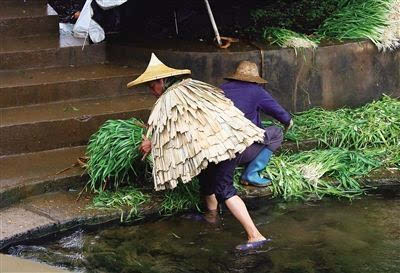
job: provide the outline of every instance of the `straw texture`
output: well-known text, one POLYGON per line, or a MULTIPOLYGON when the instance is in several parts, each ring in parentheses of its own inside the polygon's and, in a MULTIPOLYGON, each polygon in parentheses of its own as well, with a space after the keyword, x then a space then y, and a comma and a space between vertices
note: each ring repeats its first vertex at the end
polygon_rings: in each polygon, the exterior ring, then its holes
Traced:
POLYGON ((225 97, 222 90, 206 83, 191 79, 186 79, 168 88, 155 104, 148 121, 149 126, 148 135, 151 134, 152 148, 152 154, 154 163, 153 170, 155 189, 160 190, 176 187, 179 179, 184 183, 188 182, 206 168, 209 162, 217 163, 225 160, 234 158, 236 153, 242 152, 254 142, 262 142, 264 138, 264 131, 249 121, 240 110, 233 106, 232 101, 225 97))
POLYGON ((191 74, 191 71, 187 69, 176 69, 169 67, 164 64, 158 59, 154 53, 152 53, 150 61, 145 71, 138 78, 133 81, 129 82, 127 85, 128 89, 136 85, 155 80, 168 77, 187 74, 191 74))

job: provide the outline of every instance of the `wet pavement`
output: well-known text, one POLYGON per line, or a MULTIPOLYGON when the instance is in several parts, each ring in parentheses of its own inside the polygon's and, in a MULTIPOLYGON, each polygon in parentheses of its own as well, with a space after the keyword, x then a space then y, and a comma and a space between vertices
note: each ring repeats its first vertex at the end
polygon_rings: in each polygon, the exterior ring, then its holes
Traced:
POLYGON ((90 204, 91 196, 85 193, 78 199, 81 188, 73 189, 67 192, 59 192, 40 195, 27 198, 20 202, 8 208, 0 209, 1 218, 0 249, 12 243, 29 239, 36 239, 66 230, 74 229, 75 227, 97 225, 103 224, 114 221, 119 222, 120 216, 120 211, 116 210, 107 210, 89 209, 88 206, 90 204))
POLYGON ((58 268, 49 266, 42 263, 34 262, 27 260, 7 255, 0 254, 0 272, 5 273, 33 273, 31 272, 40 273, 56 273, 69 272, 58 268))

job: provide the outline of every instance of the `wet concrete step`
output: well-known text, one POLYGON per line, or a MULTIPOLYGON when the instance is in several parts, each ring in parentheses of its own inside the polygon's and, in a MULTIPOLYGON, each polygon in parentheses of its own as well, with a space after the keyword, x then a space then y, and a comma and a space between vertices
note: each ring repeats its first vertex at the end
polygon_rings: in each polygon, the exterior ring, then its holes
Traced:
POLYGON ((19 6, 38 5, 45 5, 47 4, 47 0, 0 0, 0 7, 19 6))
POLYGON ((145 90, 144 85, 133 90, 128 90, 126 86, 127 83, 138 76, 145 69, 145 64, 134 67, 130 67, 107 64, 96 64, 78 67, 65 67, 23 70, 6 71, 0 72, 0 108, 11 107, 35 104, 39 104, 64 100, 81 99, 122 95, 145 90))
POLYGON ((38 35, 53 33, 58 33, 59 29, 58 22, 58 15, 49 15, 47 11, 47 4, 39 5, 26 5, 21 2, 21 5, 11 4, 12 5, 2 4, 0 11, 0 37, 14 37, 38 35))
POLYGON ((22 18, 43 17, 48 15, 47 10, 47 5, 42 3, 35 5, 26 5, 25 3, 21 2, 20 6, 15 3, 16 4, 7 5, 3 6, 0 10, 0 19, 22 18))
POLYGON ((0 155, 7 155, 40 151, 73 146, 85 145, 90 136, 108 119, 127 119, 132 117, 136 117, 147 120, 151 108, 155 101, 155 97, 149 93, 133 92, 133 94, 119 97, 72 101, 21 107, 6 108, 0 109, 0 115, 1 119, 0 130, 1 139, 0 146, 0 155))
POLYGON ((0 70, 29 69, 43 67, 56 67, 73 65, 77 66, 82 65, 93 64, 105 62, 106 58, 105 49, 105 44, 88 45, 82 46, 86 42, 82 39, 77 39, 68 35, 61 36, 48 34, 44 36, 24 37, 13 37, 4 39, 0 46, 0 70))
POLYGON ((77 189, 86 183, 86 176, 82 176, 83 170, 79 167, 75 167, 65 170, 66 168, 70 167, 76 162, 77 158, 85 154, 85 145, 76 147, 59 149, 4 157, 0 157, 0 208, 4 207, 21 199, 46 192, 65 191, 72 189, 77 189), (65 171, 60 173, 63 169, 65 171))
MULTIPOLYGON (((78 192, 59 192, 55 193, 49 193, 37 196, 31 197, 10 207, 0 210, 2 217, 0 224, 0 251, 9 245, 19 243, 28 239, 38 239, 53 234, 82 227, 92 228, 107 224, 117 224, 120 222, 121 212, 115 209, 99 210, 101 209, 89 209, 88 206, 90 205, 92 196, 85 193, 78 201, 78 192)), ((156 209, 147 208, 146 215, 152 214, 153 217, 157 215, 156 209)), ((31 272, 40 272, 38 271, 28 271, 31 272)))
MULTIPOLYGON (((34 36, 18 37, 4 38, 0 44, 0 54, 9 53, 15 53, 27 51, 32 51, 49 49, 61 47, 68 46, 68 44, 63 45, 64 36, 59 36, 58 33, 51 35, 34 36)), ((76 43, 72 45, 81 45, 76 43)))

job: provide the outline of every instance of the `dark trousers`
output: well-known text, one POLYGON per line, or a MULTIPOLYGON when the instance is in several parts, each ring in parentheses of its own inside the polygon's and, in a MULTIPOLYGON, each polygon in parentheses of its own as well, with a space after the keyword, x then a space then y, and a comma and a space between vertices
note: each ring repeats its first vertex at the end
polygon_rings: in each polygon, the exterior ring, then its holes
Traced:
POLYGON ((236 195, 237 192, 233 185, 233 177, 235 168, 239 165, 247 164, 254 160, 263 148, 267 148, 274 152, 279 148, 283 140, 283 134, 281 128, 274 126, 270 126, 265 129, 264 143, 254 143, 241 153, 237 155, 234 159, 227 160, 217 163, 219 164, 210 163, 206 169, 199 174, 200 188, 201 194, 206 195, 215 194, 218 202, 222 202, 236 195))

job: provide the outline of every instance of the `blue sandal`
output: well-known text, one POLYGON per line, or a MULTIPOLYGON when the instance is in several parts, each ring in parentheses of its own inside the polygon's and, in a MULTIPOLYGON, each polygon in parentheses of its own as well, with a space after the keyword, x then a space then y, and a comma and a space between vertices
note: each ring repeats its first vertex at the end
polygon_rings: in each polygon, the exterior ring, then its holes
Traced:
POLYGON ((262 247, 266 243, 271 241, 271 239, 267 239, 263 240, 254 242, 250 242, 238 245, 237 247, 236 245, 236 250, 243 251, 245 251, 262 247))

